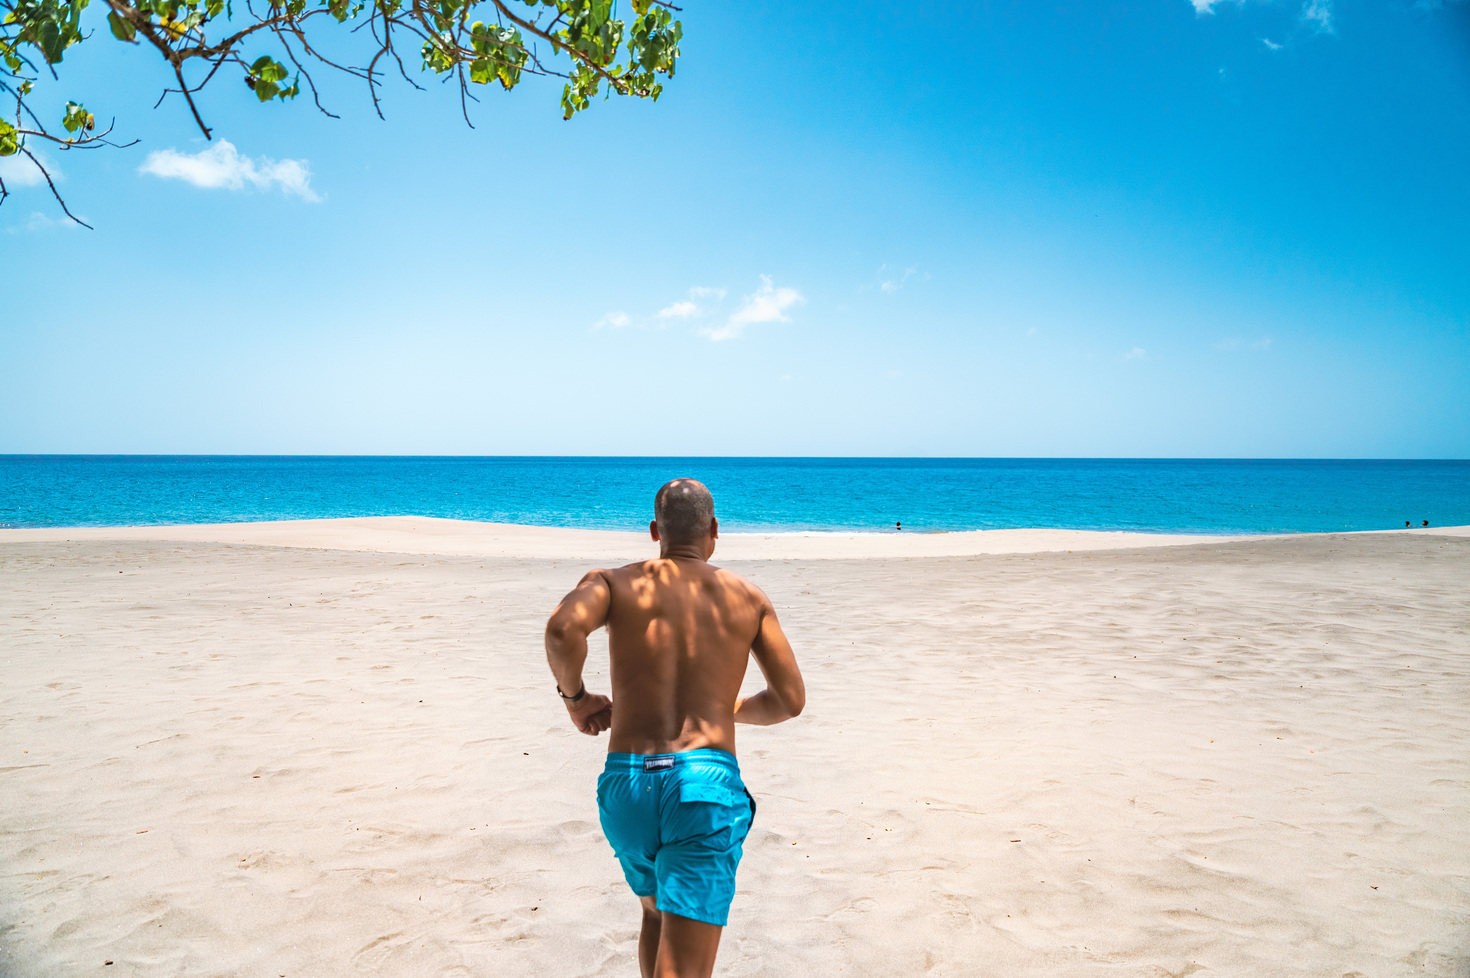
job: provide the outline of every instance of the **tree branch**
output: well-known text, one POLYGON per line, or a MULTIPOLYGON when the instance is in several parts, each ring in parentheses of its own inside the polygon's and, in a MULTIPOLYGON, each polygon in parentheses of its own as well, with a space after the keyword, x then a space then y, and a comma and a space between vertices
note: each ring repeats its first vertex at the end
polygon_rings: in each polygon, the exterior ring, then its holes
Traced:
POLYGON ((533 21, 527 21, 512 13, 501 0, 492 0, 493 4, 513 23, 530 33, 547 41, 554 49, 565 53, 586 65, 605 80, 621 94, 626 95, 630 93, 628 86, 617 77, 583 53, 561 41, 552 33, 542 29, 533 21))
POLYGON ((67 216, 76 223, 93 231, 92 226, 81 220, 71 213, 62 197, 57 190, 50 174, 37 158, 28 150, 22 148, 20 152, 32 161, 41 172, 58 204, 67 216))

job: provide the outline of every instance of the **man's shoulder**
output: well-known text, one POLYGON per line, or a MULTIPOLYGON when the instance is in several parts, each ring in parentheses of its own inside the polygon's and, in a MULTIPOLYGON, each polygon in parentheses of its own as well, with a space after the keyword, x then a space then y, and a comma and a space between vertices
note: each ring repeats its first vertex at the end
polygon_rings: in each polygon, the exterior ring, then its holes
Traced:
POLYGON ((711 565, 711 569, 720 582, 731 589, 741 592, 751 600, 761 604, 768 604, 768 599, 762 590, 750 580, 733 571, 711 565))
POLYGON ((656 572, 656 566, 660 561, 656 558, 637 561, 612 568, 599 569, 589 572, 589 576, 594 574, 602 576, 609 584, 624 583, 637 579, 654 576, 656 572))
POLYGON ((653 558, 636 561, 613 568, 603 569, 595 572, 609 576, 631 576, 644 575, 650 573, 657 562, 658 558, 653 558))

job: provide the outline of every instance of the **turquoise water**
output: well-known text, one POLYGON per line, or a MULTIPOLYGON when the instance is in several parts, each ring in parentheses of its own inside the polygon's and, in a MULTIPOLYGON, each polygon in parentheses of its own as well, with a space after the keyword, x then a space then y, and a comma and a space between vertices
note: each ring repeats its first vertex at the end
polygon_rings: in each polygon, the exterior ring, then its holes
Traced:
POLYGON ((899 520, 905 532, 1027 527, 1213 533, 1264 533, 1386 529, 1429 520, 1432 525, 1470 525, 1470 461, 879 459, 137 456, 0 456, 0 526, 136 525, 389 515, 420 515, 523 524, 634 530, 647 525, 657 487, 673 477, 694 476, 710 486, 726 531, 891 531, 899 520))

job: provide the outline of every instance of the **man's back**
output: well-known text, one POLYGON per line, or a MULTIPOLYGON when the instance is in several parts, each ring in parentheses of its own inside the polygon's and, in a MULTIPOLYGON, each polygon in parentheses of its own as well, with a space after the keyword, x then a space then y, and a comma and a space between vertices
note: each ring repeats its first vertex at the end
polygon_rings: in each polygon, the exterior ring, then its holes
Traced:
POLYGON ((613 713, 609 751, 639 754, 667 753, 710 747, 734 753, 734 716, 736 701, 749 659, 770 606, 763 593, 736 574, 712 566, 703 560, 658 558, 603 572, 610 592, 608 627, 613 702, 618 706, 613 713))

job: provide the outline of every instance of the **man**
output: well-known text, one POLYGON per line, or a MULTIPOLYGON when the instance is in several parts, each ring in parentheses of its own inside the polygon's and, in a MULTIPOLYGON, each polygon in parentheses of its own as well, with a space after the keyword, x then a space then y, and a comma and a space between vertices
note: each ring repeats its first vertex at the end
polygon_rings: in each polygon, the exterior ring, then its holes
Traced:
POLYGON ((774 724, 799 715, 805 704, 805 687, 792 651, 766 595, 743 578, 709 564, 719 532, 711 495, 703 483, 678 478, 658 490, 650 533, 660 547, 660 557, 612 570, 593 570, 559 603, 546 628, 547 658, 573 725, 590 736, 611 728, 606 767, 596 786, 602 827, 643 910, 638 960, 643 978, 709 978, 735 889, 735 873, 756 806, 741 781, 735 754, 735 723, 774 724), (582 675, 590 632, 608 626, 612 698, 586 691, 582 675), (751 697, 737 698, 751 654, 766 678, 767 688, 751 697))

